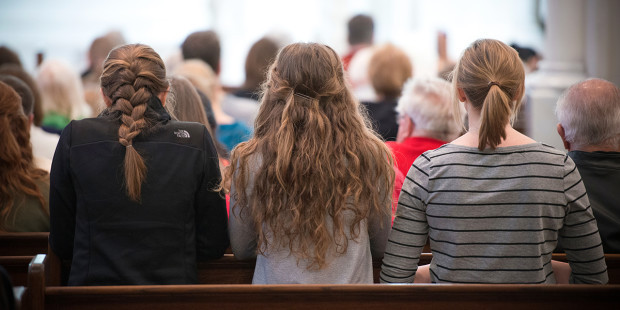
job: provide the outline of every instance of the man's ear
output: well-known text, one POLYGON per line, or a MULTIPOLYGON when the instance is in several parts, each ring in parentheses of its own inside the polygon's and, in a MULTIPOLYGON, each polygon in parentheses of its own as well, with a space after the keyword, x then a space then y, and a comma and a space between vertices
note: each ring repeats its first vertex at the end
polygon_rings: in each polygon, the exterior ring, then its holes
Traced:
POLYGON ((412 119, 408 116, 404 115, 399 118, 398 130, 396 140, 397 142, 401 143, 407 138, 411 136, 415 128, 415 124, 412 119))
POLYGON ((103 93, 103 89, 100 88, 101 94, 105 104, 106 104, 107 107, 110 107, 112 104, 112 102, 110 98, 103 93))
POLYGON ((563 144, 565 148, 567 151, 571 151, 571 147, 570 142, 566 140, 565 135, 565 131, 563 127, 559 122, 557 125, 557 131, 563 142, 563 144))

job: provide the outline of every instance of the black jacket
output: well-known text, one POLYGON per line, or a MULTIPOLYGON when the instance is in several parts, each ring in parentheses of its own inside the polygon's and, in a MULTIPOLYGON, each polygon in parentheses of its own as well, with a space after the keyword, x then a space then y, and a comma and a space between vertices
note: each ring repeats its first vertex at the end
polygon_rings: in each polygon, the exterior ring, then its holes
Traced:
POLYGON ((72 259, 68 285, 180 284, 197 283, 197 261, 221 257, 229 244, 225 200, 212 190, 220 180, 218 158, 211 138, 203 124, 171 121, 162 116, 154 130, 137 136, 132 144, 145 160, 147 168, 147 176, 142 188, 142 204, 131 201, 125 193, 123 167, 125 147, 118 142, 119 120, 112 118, 100 117, 71 122, 62 132, 52 164, 50 192, 50 246, 61 259, 72 259))

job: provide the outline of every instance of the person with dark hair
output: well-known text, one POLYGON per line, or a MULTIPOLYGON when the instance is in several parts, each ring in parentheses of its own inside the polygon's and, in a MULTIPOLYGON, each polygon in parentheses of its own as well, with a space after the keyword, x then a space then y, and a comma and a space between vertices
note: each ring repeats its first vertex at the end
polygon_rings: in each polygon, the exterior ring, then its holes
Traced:
POLYGON ((28 85, 33 95, 34 99, 33 115, 34 115, 33 121, 35 126, 40 127, 44 116, 43 111, 41 94, 38 86, 32 76, 28 73, 21 67, 15 64, 6 64, 0 66, 0 74, 14 76, 18 78, 24 82, 28 85))
POLYGON ((191 34, 185 39, 181 46, 183 59, 187 60, 192 59, 200 59, 210 66, 213 71, 218 75, 220 74, 220 55, 221 53, 220 40, 217 34, 211 30, 206 31, 198 31, 191 34))
POLYGON ((516 50, 520 58, 524 65, 525 72, 526 74, 531 73, 538 70, 538 64, 542 57, 539 53, 537 53, 534 49, 529 47, 521 46, 515 43, 514 43, 509 46, 516 50))
POLYGON ((557 129, 570 158, 574 161, 583 179, 590 203, 599 228, 603 247, 605 253, 620 253, 620 192, 617 188, 620 184, 620 89, 611 82, 601 79, 589 79, 574 85, 567 89, 557 102, 556 112, 559 122, 557 129))
POLYGON ((382 283, 413 282, 419 278, 432 283, 543 284, 565 283, 604 284, 608 282, 607 268, 598 230, 581 177, 573 161, 565 153, 535 141, 512 128, 511 124, 524 92, 524 70, 516 51, 500 41, 489 39, 481 39, 474 42, 464 51, 453 72, 452 91, 455 98, 453 110, 459 121, 462 101, 468 114, 469 127, 466 133, 450 143, 424 153, 415 160, 403 185, 393 226, 386 248, 380 278, 382 283), (428 238, 433 256, 430 265, 418 269, 419 256, 428 238), (552 254, 557 245, 561 245, 566 251, 568 264, 552 261, 552 254))
POLYGON ((224 112, 241 121, 251 127, 258 112, 258 103, 260 95, 260 85, 264 82, 269 66, 275 58, 279 49, 278 44, 273 40, 266 38, 262 38, 253 44, 248 53, 245 64, 245 80, 241 87, 232 93, 227 95, 223 98, 222 105, 224 112))
MULTIPOLYGON (((13 76, 19 79, 27 85, 33 97, 32 120, 30 128, 30 140, 32 144, 32 149, 33 155, 38 162, 45 166, 48 171, 49 171, 51 163, 59 138, 58 134, 49 133, 45 131, 40 127, 43 118, 42 101, 40 92, 38 86, 32 77, 17 65, 11 64, 0 66, 0 75, 6 75, 13 76)), ((44 167, 40 165, 39 167, 44 167)))
POLYGON ((220 180, 218 157, 209 132, 203 124, 173 121, 164 108, 169 86, 163 61, 153 49, 145 45, 131 44, 113 49, 105 61, 101 81, 102 94, 108 108, 96 118, 73 121, 63 130, 52 165, 50 196, 50 213, 51 217, 50 248, 62 259, 71 261, 68 285, 112 285, 189 284, 197 282, 197 261, 222 257, 228 244, 225 201, 216 190, 220 180))
POLYGON ((358 50, 372 45, 374 40, 374 22, 371 16, 362 14, 357 14, 348 21, 348 36, 349 52, 345 55, 342 58, 343 65, 345 70, 348 70, 349 63, 358 50))
POLYGON ((7 64, 14 64, 20 67, 21 69, 22 65, 19 55, 9 48, 5 46, 0 46, 0 66, 7 64))
MULTIPOLYGON (((22 107, 24 114, 28 118, 29 124, 29 130, 32 131, 33 125, 32 126, 33 117, 34 97, 28 85, 19 79, 13 76, 7 75, 0 75, 0 82, 3 82, 13 88, 21 98, 22 107)), ((35 166, 48 172, 50 171, 51 165, 51 158, 41 157, 37 156, 33 149, 33 161, 35 162, 35 166)), ((30 140, 32 143, 32 134, 30 140)))
POLYGON ((386 44, 376 49, 370 60, 368 71, 369 78, 375 92, 378 97, 376 101, 363 101, 362 103, 367 110, 376 131, 385 141, 395 141, 398 132, 398 128, 396 108, 398 100, 401 95, 403 86, 407 80, 413 76, 413 66, 407 54, 399 48, 391 44, 386 44))
POLYGON ((49 176, 47 172, 36 167, 33 159, 29 136, 30 122, 28 118, 24 113, 20 97, 15 90, 4 82, 0 82, 0 232, 34 232, 49 231, 50 224, 48 204, 49 190, 49 176))
POLYGON ((373 283, 372 257, 382 257, 391 218, 391 191, 394 178, 392 157, 388 148, 367 126, 367 121, 360 111, 358 101, 354 99, 345 81, 342 63, 334 50, 325 45, 313 43, 295 43, 283 48, 270 68, 255 125, 255 136, 232 150, 231 162, 221 186, 230 189, 231 207, 229 220, 232 251, 238 259, 257 257, 253 280, 254 284, 315 283, 373 283))

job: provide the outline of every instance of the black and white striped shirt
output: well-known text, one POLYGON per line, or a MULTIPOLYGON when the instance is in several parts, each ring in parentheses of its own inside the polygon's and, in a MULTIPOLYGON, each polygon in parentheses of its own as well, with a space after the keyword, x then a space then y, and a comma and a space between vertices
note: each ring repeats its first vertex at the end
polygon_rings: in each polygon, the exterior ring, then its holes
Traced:
POLYGON ((414 163, 409 171, 400 195, 397 213, 384 256, 381 274, 381 283, 412 282, 417 269, 418 259, 428 236, 434 258, 430 266, 431 280, 436 283, 555 283, 551 262, 552 253, 559 242, 564 248, 572 270, 571 281, 577 283, 606 283, 608 279, 600 237, 583 183, 574 163, 566 154, 544 144, 535 143, 480 151, 476 148, 449 144, 423 154, 414 163))

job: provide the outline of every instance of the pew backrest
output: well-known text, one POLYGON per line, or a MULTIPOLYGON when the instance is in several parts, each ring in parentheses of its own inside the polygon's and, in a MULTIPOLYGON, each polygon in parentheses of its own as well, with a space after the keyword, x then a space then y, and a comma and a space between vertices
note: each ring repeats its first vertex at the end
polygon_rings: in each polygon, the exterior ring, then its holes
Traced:
POLYGON ((49 232, 36 232, 10 233, 2 232, 0 235, 0 256, 33 256, 39 254, 43 254, 47 253, 48 245, 48 240, 49 232))

